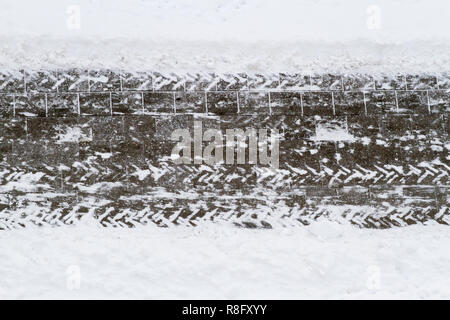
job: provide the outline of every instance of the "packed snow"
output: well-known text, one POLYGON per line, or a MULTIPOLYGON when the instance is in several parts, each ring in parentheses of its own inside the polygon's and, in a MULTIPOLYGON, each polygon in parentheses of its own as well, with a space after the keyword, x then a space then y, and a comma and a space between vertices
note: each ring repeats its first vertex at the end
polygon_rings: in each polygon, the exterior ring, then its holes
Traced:
POLYGON ((351 299, 386 298, 399 299, 450 298, 450 229, 446 226, 414 226, 384 230, 365 230, 323 221, 307 227, 266 230, 239 229, 224 225, 204 225, 194 228, 161 228, 146 226, 135 229, 107 229, 95 226, 89 222, 75 227, 45 228, 33 228, 0 233, 0 299, 52 298, 63 299, 76 298, 227 299, 295 299, 300 298, 351 299))

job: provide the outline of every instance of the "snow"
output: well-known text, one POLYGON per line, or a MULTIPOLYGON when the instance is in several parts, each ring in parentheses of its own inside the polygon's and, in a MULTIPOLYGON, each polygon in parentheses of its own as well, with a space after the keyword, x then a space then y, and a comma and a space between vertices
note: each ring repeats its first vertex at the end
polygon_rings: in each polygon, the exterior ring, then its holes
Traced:
POLYGON ((132 229, 108 229, 96 227, 88 221, 79 226, 54 228, 31 228, 0 233, 0 299, 53 298, 89 298, 218 299, 294 299, 298 298, 357 299, 375 298, 412 299, 450 298, 450 229, 445 226, 414 226, 384 230, 365 230, 324 221, 307 227, 264 230, 239 229, 225 225, 205 225, 195 228, 176 228, 164 229, 148 226, 132 229))
MULTIPOLYGON (((134 229, 109 229, 97 227, 89 218, 80 225, 54 228, 28 226, 24 230, 0 231, 0 299, 53 298, 255 299, 368 298, 450 298, 450 228, 438 225, 414 226, 384 230, 357 229, 351 226, 323 221, 304 227, 261 230, 240 229, 224 224, 205 224, 195 228, 160 228, 145 225, 134 229)), ((162 72, 258 72, 431 73, 450 72, 450 7, 447 0, 285 0, 281 1, 257 0, 78 0, 0 0, 0 69, 110 68, 131 71, 155 70, 162 72), (75 4, 80 8, 80 29, 67 28, 68 8, 75 4), (367 27, 369 5, 377 5, 380 10, 380 29, 367 27)), ((353 139, 346 131, 319 128, 318 139, 338 141, 353 139)), ((61 142, 70 140, 81 132, 61 133, 61 142)), ((24 183, 37 179, 36 174, 22 175, 24 183)), ((139 179, 144 179, 149 170, 136 172, 139 179)), ((95 188, 111 188, 115 185, 96 185, 95 188)), ((167 196, 161 191, 155 197, 167 196)))
POLYGON ((353 0, 284 0, 280 1, 258 0, 189 0, 185 1, 167 0, 81 0, 76 2, 80 11, 80 29, 68 28, 67 22, 70 17, 67 11, 75 2, 70 0, 48 0, 36 1, 0 0, 0 67, 8 69, 34 68, 107 68, 131 70, 156 70, 160 72, 313 72, 428 73, 448 71, 450 63, 450 7, 447 0, 379 0, 375 1, 353 0), (370 5, 377 5, 380 11, 380 29, 370 29, 367 24, 370 15, 367 11, 370 5))
POLYGON ((15 34, 66 36, 113 38, 160 39, 218 40, 264 41, 300 39, 318 41, 349 41, 358 39, 381 40, 390 42, 431 39, 449 39, 448 31, 450 10, 447 0, 284 0, 277 1, 265 0, 106 0, 42 0, 38 2, 26 0, 1 0, 0 34, 15 34), (78 6, 80 14, 80 29, 70 27, 70 16, 74 5, 78 6), (379 9, 379 27, 376 22, 371 28, 369 18, 373 12, 374 5, 379 9))

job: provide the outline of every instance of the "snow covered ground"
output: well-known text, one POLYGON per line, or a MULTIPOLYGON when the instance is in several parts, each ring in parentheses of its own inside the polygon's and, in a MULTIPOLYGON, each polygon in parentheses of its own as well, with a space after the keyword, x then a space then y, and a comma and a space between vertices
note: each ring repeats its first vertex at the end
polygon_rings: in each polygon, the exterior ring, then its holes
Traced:
POLYGON ((39 1, 19 0, 0 0, 0 68, 65 68, 72 67, 125 69, 130 70, 157 70, 161 72, 201 71, 236 72, 357 72, 418 73, 447 71, 450 64, 450 7, 447 0, 281 0, 126 0, 43 0, 39 1))
MULTIPOLYGON (((195 228, 176 228, 162 229, 150 226, 133 229, 104 229, 94 226, 87 221, 83 226, 53 228, 28 228, 0 233, 0 299, 23 298, 169 298, 215 299, 374 298, 450 298, 450 228, 446 226, 415 226, 385 230, 367 230, 325 222, 318 222, 308 227, 267 230, 251 230, 222 225, 206 225, 195 228)), ((38 1, 0 0, 0 68, 65 68, 69 67, 167 71, 304 72, 448 72, 450 64, 450 7, 447 0, 318 0, 297 1, 225 0, 180 1, 170 0, 108 0, 44 0, 38 1), (80 8, 80 28, 67 27, 72 5, 80 8), (372 5, 379 7, 380 24, 367 21, 374 13, 372 5)))
POLYGON ((429 39, 449 39, 448 31, 450 8, 447 0, 247 0, 62 0, 1 0, 0 34, 50 35, 63 37, 72 36, 104 38, 150 39, 200 40, 281 41, 302 40, 325 41, 348 41, 358 39, 380 40, 387 42, 399 42, 429 39), (73 6, 78 6, 80 14, 80 28, 68 28, 67 19, 73 6), (378 15, 380 19, 368 21, 368 17, 378 15))
POLYGON ((135 229, 102 229, 87 223, 81 226, 49 229, 39 228, 0 233, 0 299, 19 298, 72 298, 233 299, 285 299, 340 298, 347 299, 386 298, 399 299, 450 298, 450 228, 443 226, 415 226, 385 230, 366 230, 325 222, 320 222, 308 227, 267 230, 236 229, 230 226, 205 225, 197 228, 182 228, 164 229, 148 226, 135 229))

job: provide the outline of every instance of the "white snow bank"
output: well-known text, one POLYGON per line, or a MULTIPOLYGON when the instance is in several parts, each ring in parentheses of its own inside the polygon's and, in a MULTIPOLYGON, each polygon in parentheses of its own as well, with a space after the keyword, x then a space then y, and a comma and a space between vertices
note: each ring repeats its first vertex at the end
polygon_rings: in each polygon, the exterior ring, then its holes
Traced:
POLYGON ((325 222, 319 222, 308 227, 267 230, 254 230, 204 225, 197 228, 178 228, 164 229, 148 226, 135 229, 105 229, 89 226, 31 229, 0 232, 0 299, 15 298, 143 298, 231 299, 364 298, 450 298, 450 229, 446 226, 415 226, 385 230, 366 230, 325 222))
POLYGON ((170 40, 160 41, 119 39, 100 39, 92 40, 77 38, 64 39, 40 36, 36 37, 0 37, 0 69, 23 69, 95 68, 109 68, 114 70, 139 71, 156 71, 173 73, 196 72, 229 72, 256 73, 287 72, 308 74, 313 73, 363 73, 380 74, 413 73, 417 74, 450 72, 450 42, 434 42, 420 41, 391 45, 370 42, 365 40, 340 43, 325 43, 301 41, 281 42, 282 41, 248 43, 232 41, 202 41, 170 40))
POLYGON ((233 72, 361 72, 382 73, 406 72, 417 73, 450 71, 450 7, 447 0, 282 0, 278 1, 264 0, 91 0, 45 0, 37 1, 15 0, 0 0, 0 68, 12 69, 29 68, 65 68, 69 67, 126 69, 131 70, 153 70, 172 72, 190 71, 233 72), (74 17, 73 4, 79 7, 79 19, 74 17), (379 19, 372 19, 379 9, 379 19))

